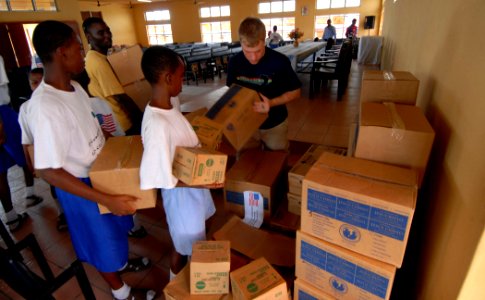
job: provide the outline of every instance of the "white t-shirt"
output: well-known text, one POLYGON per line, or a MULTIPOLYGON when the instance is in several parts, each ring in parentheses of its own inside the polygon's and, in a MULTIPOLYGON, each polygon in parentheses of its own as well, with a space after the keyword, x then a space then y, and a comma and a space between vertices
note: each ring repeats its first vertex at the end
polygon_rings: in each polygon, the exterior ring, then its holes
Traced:
POLYGON ((70 81, 75 91, 69 92, 56 89, 42 81, 31 97, 27 112, 27 120, 35 142, 34 155, 35 169, 55 168, 62 168, 74 176, 82 178, 88 177, 89 169, 104 145, 105 141, 101 128, 94 113, 91 108, 88 95, 76 81, 70 81))
POLYGON ((22 145, 29 145, 33 144, 33 138, 32 133, 28 124, 28 112, 30 100, 29 100, 25 102, 20 106, 19 111, 18 121, 21 128, 22 135, 21 136, 21 141, 22 145))
POLYGON ((141 132, 144 148, 140 169, 140 177, 141 189, 161 188, 168 189, 174 188, 179 180, 172 175, 172 163, 175 153, 176 146, 195 147, 199 145, 198 139, 192 127, 188 121, 175 106, 169 110, 157 108, 147 105, 144 113, 141 132))

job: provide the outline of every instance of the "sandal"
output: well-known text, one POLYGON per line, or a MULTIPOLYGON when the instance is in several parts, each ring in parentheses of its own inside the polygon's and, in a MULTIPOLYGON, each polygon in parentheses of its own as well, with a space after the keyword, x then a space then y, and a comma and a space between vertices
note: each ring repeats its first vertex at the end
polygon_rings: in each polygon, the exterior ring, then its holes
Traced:
POLYGON ((151 266, 151 262, 149 258, 145 257, 140 257, 136 258, 128 259, 127 263, 123 269, 118 272, 121 274, 129 272, 138 272, 143 271, 147 269, 151 266))
MULTIPOLYGON (((156 295, 156 293, 154 290, 148 289, 135 288, 131 288, 130 294, 129 294, 128 298, 124 299, 125 300, 151 300, 155 299, 156 295)), ((112 298, 115 300, 119 300, 120 299, 112 298)))
POLYGON ((128 236, 134 238, 143 238, 147 236, 148 234, 144 226, 140 226, 140 228, 136 230, 130 229, 128 232, 128 236))
POLYGON ((28 217, 28 214, 25 212, 21 214, 17 214, 18 217, 14 220, 5 223, 8 225, 10 232, 14 232, 20 229, 20 228, 25 221, 28 217))
POLYGON ((27 202, 26 207, 32 207, 42 202, 43 200, 43 198, 34 194, 35 195, 33 195, 26 197, 27 202))

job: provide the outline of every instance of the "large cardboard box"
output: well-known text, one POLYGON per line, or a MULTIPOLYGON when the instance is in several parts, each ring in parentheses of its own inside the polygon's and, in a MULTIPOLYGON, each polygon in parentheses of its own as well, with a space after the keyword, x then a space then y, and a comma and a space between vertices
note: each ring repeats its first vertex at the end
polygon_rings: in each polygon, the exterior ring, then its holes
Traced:
POLYGON ((142 112, 151 98, 151 88, 149 83, 145 79, 141 67, 141 60, 143 52, 139 44, 124 48, 107 56, 107 58, 116 75, 126 94, 132 98, 142 112))
POLYGON ((190 288, 191 294, 225 294, 229 293, 230 252, 230 241, 199 241, 193 244, 193 249, 190 264, 190 288))
POLYGON ((201 147, 207 149, 214 150, 218 149, 222 139, 223 130, 222 125, 214 121, 203 116, 195 116, 190 122, 201 144, 201 147))
POLYGON ((207 117, 223 125, 223 132, 226 138, 236 150, 241 150, 259 127, 267 118, 267 114, 258 113, 253 110, 253 103, 261 101, 260 97, 256 91, 237 85, 232 85, 229 89, 210 109, 206 114, 207 117))
POLYGON ((349 299, 376 300, 389 299, 396 270, 394 266, 370 258, 348 250, 298 231, 297 236, 296 264, 295 273, 296 277, 305 281, 333 296, 339 299, 349 299))
POLYGON ((254 299, 263 300, 288 300, 288 295, 286 281, 281 276, 269 263, 265 258, 262 257, 241 268, 230 273, 233 299, 238 300, 249 300, 254 299))
POLYGON ((176 150, 172 167, 173 175, 188 185, 204 185, 218 183, 223 183, 225 180, 225 174, 227 159, 227 155, 213 150, 200 148, 177 147, 176 150))
POLYGON ((301 279, 297 278, 294 282, 294 293, 293 300, 336 300, 338 299, 330 295, 322 290, 315 287, 301 279))
MULTIPOLYGON (((144 190, 140 190, 140 180, 139 171, 143 150, 141 136, 121 136, 119 137, 112 137, 107 140, 104 146, 91 168, 89 175, 93 187, 98 190, 111 194, 125 194, 134 196, 140 199, 136 203, 137 209, 152 208, 156 206, 156 202, 157 196, 156 189, 144 190)), ((100 213, 111 213, 105 206, 99 205, 100 213)))
POLYGON ((242 154, 240 158, 227 173, 224 191, 225 209, 234 213, 241 217, 244 217, 244 191, 253 191, 261 193, 264 203, 264 220, 269 221, 272 214, 273 214, 286 193, 283 180, 282 172, 287 162, 287 154, 282 152, 254 150, 248 150, 242 154))
POLYGON ((188 263, 177 275, 174 279, 167 284, 163 290, 164 294, 166 300, 231 300, 233 295, 229 294, 203 295, 192 295, 190 292, 190 267, 188 263))
POLYGON ((419 178, 419 185, 421 185, 434 139, 435 134, 434 131, 421 111, 419 107, 389 103, 362 103, 361 109, 361 115, 356 148, 354 153, 355 157, 408 167, 414 168, 418 170, 419 178))
POLYGON ((301 215, 301 195, 296 195, 291 193, 287 193, 288 205, 288 211, 292 213, 297 215, 301 215))
POLYGON ((392 102, 410 105, 415 105, 419 86, 419 80, 412 74, 408 72, 398 71, 388 71, 366 70, 363 74, 361 93, 361 102, 392 102))
POLYGON ((302 210, 301 231, 378 260, 400 267, 403 259, 416 203, 417 191, 417 176, 414 170, 394 166, 371 161, 341 156, 325 152, 309 171, 303 182, 302 210))
POLYGON ((292 194, 301 196, 302 181, 304 177, 313 164, 316 162, 323 152, 330 152, 342 155, 346 155, 346 149, 335 147, 319 145, 313 144, 304 154, 291 169, 288 173, 289 191, 292 194))

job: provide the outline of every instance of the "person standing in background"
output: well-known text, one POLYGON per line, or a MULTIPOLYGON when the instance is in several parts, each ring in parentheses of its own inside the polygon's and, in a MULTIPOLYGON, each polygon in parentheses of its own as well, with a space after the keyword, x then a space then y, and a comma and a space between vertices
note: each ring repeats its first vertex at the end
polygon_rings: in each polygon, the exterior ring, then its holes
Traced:
POLYGON ((336 40, 336 29, 335 27, 331 25, 331 21, 329 18, 327 21, 327 25, 324 30, 324 32, 322 38, 324 41, 328 41, 328 39, 331 39, 336 40))
POLYGON ((347 27, 345 35, 348 38, 352 38, 357 37, 357 31, 358 29, 356 25, 357 20, 353 18, 352 23, 349 27, 347 27))

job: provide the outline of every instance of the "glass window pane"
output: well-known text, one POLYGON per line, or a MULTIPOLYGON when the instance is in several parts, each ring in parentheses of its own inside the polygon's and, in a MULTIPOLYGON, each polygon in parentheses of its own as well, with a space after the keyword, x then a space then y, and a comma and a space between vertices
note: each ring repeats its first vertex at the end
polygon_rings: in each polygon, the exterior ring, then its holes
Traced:
POLYGON ((211 42, 211 34, 203 34, 202 37, 202 42, 207 43, 207 42, 211 42))
MULTIPOLYGON (((230 16, 230 6, 221 6, 221 16, 230 16)), ((359 0, 355 0, 357 1, 359 0)))
POLYGON ((201 23, 201 30, 202 34, 210 33, 211 31, 211 27, 210 23, 201 23))
POLYGON ((317 0, 317 7, 315 8, 320 9, 326 9, 330 8, 330 0, 317 0))
POLYGON ((275 2, 271 2, 271 11, 272 13, 281 12, 283 11, 282 2, 283 1, 273 1, 275 2))
POLYGON ((221 22, 221 27, 223 32, 231 32, 231 25, 230 21, 223 21, 225 22, 221 22))
POLYGON ((215 32, 220 32, 221 30, 221 23, 219 22, 213 22, 212 25, 212 30, 213 34, 215 32))
POLYGON ((259 3, 258 11, 260 15, 261 14, 270 13, 271 11, 271 7, 269 2, 262 2, 264 3, 259 3))
POLYGON ((33 11, 34 9, 32 3, 32 1, 28 0, 11 0, 10 2, 11 10, 14 11, 33 11))
POLYGON ((220 8, 218 6, 214 6, 210 8, 211 10, 211 17, 220 17, 220 8))
POLYGON ((163 30, 166 34, 170 34, 171 35, 172 33, 171 26, 170 24, 166 24, 164 25, 163 26, 163 30))
POLYGON ((36 10, 39 11, 57 11, 57 9, 55 1, 47 0, 36 0, 35 2, 36 10))
POLYGON ((8 11, 8 8, 6 4, 6 0, 1 0, 0 3, 0 11, 8 11))
POLYGON ((331 8, 341 8, 345 6, 345 0, 331 0, 331 8))
POLYGON ((295 11, 295 1, 284 1, 283 4, 283 11, 286 12, 290 12, 295 11))
POLYGON ((346 7, 359 7, 360 5, 360 0, 346 0, 346 7))
POLYGON ((206 18, 210 17, 210 8, 208 7, 204 7, 200 9, 200 14, 201 18, 206 18))

